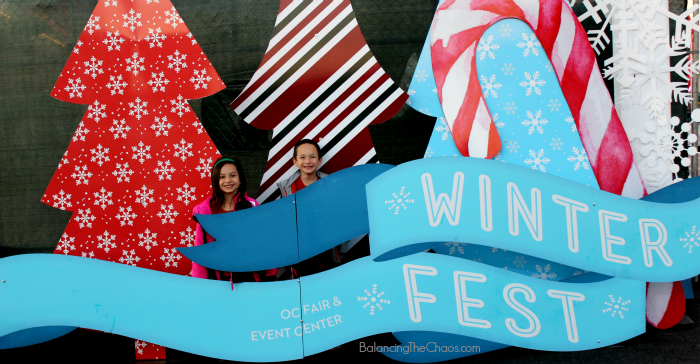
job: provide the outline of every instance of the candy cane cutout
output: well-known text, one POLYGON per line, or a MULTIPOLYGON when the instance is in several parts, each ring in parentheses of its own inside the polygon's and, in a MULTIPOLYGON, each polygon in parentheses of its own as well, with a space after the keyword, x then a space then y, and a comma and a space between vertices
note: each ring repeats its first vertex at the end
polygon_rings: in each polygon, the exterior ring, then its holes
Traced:
POLYGON ((499 136, 485 102, 477 75, 475 55, 479 40, 484 31, 500 20, 507 18, 517 18, 527 23, 534 31, 553 66, 574 119, 594 172, 602 190, 638 199, 647 194, 634 160, 629 142, 598 68, 595 55, 590 45, 585 31, 573 12, 563 0, 448 0, 437 9, 431 30, 431 52, 433 68, 438 93, 446 119, 458 148, 464 156, 492 158, 501 150, 501 144, 499 136))

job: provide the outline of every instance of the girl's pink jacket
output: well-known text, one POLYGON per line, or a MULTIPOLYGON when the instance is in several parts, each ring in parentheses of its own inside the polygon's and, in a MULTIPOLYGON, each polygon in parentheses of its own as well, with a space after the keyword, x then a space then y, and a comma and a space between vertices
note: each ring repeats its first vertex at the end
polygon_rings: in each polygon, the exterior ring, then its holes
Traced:
MULTIPOLYGON (((211 206, 210 204, 212 197, 210 196, 199 204, 193 208, 193 214, 212 214, 211 206)), ((207 268, 192 261, 192 268, 191 273, 192 277, 202 278, 207 279, 207 268)), ((197 223, 195 235, 195 246, 204 245, 203 236, 203 231, 201 225, 197 223)), ((254 199, 245 194, 244 197, 250 202, 253 207, 259 206, 259 203, 254 199)), ((265 275, 276 275, 278 269, 268 269, 265 275)), ((206 235, 207 243, 214 241, 215 239, 208 234, 206 235)), ((239 196, 235 196, 234 207, 235 209, 235 204, 238 200, 239 196)))

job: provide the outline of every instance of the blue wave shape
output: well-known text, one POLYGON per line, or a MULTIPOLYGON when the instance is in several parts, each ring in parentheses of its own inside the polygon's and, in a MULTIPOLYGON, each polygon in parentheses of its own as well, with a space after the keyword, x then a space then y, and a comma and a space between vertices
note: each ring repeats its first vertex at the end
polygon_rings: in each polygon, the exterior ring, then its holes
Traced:
POLYGON ((394 167, 386 164, 369 164, 349 168, 332 174, 291 196, 254 208, 228 214, 206 215, 197 215, 198 222, 217 241, 201 246, 177 249, 187 258, 206 267, 219 270, 237 272, 262 270, 291 265, 312 257, 341 243, 369 232, 369 225, 367 214, 366 183, 394 167))

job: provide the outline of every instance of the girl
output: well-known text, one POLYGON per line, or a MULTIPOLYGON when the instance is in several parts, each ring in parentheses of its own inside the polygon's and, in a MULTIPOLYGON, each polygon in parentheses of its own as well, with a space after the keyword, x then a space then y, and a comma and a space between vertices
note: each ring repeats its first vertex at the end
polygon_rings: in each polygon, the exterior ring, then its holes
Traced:
MULTIPOLYGON (((260 205, 257 201, 247 195, 247 186, 244 171, 239 162, 231 158, 223 157, 215 162, 212 168, 211 178, 212 186, 212 195, 193 208, 193 214, 214 214, 238 211, 260 205)), ((215 279, 229 279, 233 286, 234 280, 239 282, 267 281, 276 279, 277 269, 266 270, 268 272, 238 273, 222 272, 206 268, 192 261, 192 269, 191 273, 192 277, 215 279)), ((196 224, 195 247, 215 240, 207 234, 205 239, 205 233, 200 224, 196 224)))

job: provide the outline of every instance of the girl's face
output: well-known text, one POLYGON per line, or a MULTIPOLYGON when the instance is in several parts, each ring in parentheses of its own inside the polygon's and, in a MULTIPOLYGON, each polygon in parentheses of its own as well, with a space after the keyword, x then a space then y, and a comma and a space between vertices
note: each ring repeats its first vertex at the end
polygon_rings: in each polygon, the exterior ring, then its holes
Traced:
POLYGON ((297 149, 297 155, 296 159, 293 159, 294 165, 300 169, 302 173, 309 175, 315 173, 319 166, 321 162, 321 158, 319 158, 318 153, 315 146, 311 144, 301 144, 297 149))
POLYGON ((219 187, 224 194, 231 194, 235 195, 238 191, 240 185, 240 181, 237 169, 235 165, 231 163, 228 163, 222 166, 219 177, 219 187))

